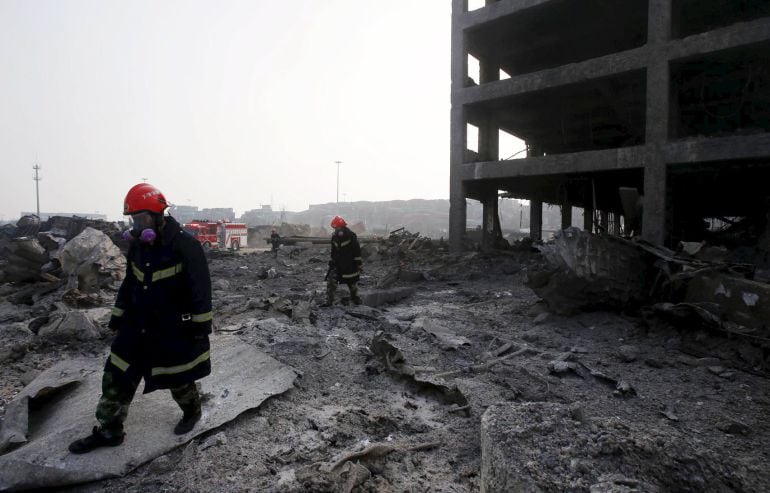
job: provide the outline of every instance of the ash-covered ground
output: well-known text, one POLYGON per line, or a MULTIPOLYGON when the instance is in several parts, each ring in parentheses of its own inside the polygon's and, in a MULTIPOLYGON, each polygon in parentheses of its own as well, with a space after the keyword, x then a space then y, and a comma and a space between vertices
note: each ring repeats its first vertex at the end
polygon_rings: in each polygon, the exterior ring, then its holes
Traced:
MULTIPOLYGON (((522 478, 522 491, 769 491, 770 390, 762 350, 746 341, 727 338, 693 327, 674 327, 654 318, 598 312, 562 317, 551 314, 524 283, 528 273, 543 263, 539 253, 521 252, 451 255, 435 249, 407 251, 368 245, 361 287, 364 294, 400 287, 401 300, 373 307, 341 304, 322 309, 328 246, 283 249, 276 260, 269 252, 255 251, 213 255, 211 261, 217 334, 236 336, 302 372, 294 389, 120 478, 70 488, 65 491, 239 491, 474 492, 482 488, 482 436, 510 462, 506 472, 522 478), (512 409, 520 419, 500 419, 482 431, 482 417, 488 409, 492 415, 512 409)), ((97 342, 62 345, 31 343, 3 365, 0 395, 5 405, 35 374, 65 357, 102 353, 111 341, 107 330, 97 342)), ((6 340, 4 350, 18 353, 18 341, 6 340)), ((348 295, 343 285, 337 295, 348 295)))

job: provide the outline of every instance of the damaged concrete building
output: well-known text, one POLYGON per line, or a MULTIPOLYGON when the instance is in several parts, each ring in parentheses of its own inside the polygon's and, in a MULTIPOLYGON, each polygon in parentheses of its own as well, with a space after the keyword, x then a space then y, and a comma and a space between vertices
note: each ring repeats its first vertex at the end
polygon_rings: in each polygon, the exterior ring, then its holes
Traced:
POLYGON ((486 0, 480 8, 469 10, 468 0, 453 0, 452 29, 451 188, 450 245, 460 250, 466 226, 466 198, 476 199, 484 205, 484 233, 488 245, 498 233, 497 198, 501 194, 531 201, 530 231, 533 239, 541 239, 543 203, 561 206, 563 227, 570 226, 571 207, 583 207, 585 230, 619 232, 638 234, 657 245, 673 245, 682 240, 699 242, 707 231, 709 218, 728 224, 756 214, 765 220, 770 172, 770 2, 759 0, 624 0, 620 1, 530 0, 486 0), (503 132, 524 140, 527 153, 523 159, 508 159, 500 154, 500 136, 503 132), (468 136, 477 129, 479 140, 468 145, 468 136), (468 69, 477 60, 478 73, 468 69))

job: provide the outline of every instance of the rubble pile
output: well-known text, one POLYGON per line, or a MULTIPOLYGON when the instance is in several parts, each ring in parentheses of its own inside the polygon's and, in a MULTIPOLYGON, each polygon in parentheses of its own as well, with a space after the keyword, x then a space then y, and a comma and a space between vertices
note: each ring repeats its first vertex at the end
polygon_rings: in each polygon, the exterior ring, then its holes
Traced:
POLYGON ((117 223, 102 220, 98 220, 79 217, 52 216, 40 226, 40 232, 48 232, 54 236, 63 238, 68 241, 79 235, 88 228, 100 231, 109 237, 114 237, 119 236, 121 229, 117 223))
MULTIPOLYGON (((235 339, 300 373, 291 390, 160 455, 123 476, 88 485, 88 491, 428 491, 764 491, 770 489, 768 455, 770 395, 768 354, 757 340, 710 330, 687 310, 706 310, 722 328, 732 319, 736 330, 761 330, 725 303, 728 293, 756 321, 765 292, 746 290, 750 283, 763 283, 735 262, 715 268, 716 252, 704 245, 694 257, 621 240, 594 242, 568 230, 562 239, 538 252, 525 248, 492 252, 445 253, 441 244, 404 231, 362 246, 366 253, 360 287, 364 305, 351 305, 344 285, 334 306, 322 308, 329 244, 310 244, 291 252, 246 251, 210 256, 216 331, 212 340, 235 339), (715 303, 723 312, 712 312, 705 303, 715 303), (712 300, 699 299, 700 293, 711 293, 712 300), (524 281, 540 280, 531 290, 524 281)), ((69 358, 104 356, 110 341, 105 326, 112 296, 111 277, 99 274, 89 309, 66 298, 69 275, 58 283, 41 280, 0 284, 1 367, 0 404, 4 410, 36 375, 69 358), (9 300, 31 287, 37 289, 20 305, 9 300), (41 295, 42 285, 59 286, 41 295)), ((212 363, 237 374, 242 369, 213 350, 212 363)), ((131 437, 150 439, 137 423, 126 429, 131 437)), ((226 394, 222 389, 207 396, 212 406, 226 394)))
POLYGON ((538 247, 549 264, 547 268, 530 273, 528 284, 548 305, 552 312, 571 315, 580 310, 602 308, 633 312, 645 307, 655 313, 683 323, 697 321, 700 326, 753 338, 770 344, 770 280, 765 273, 763 260, 768 254, 742 253, 740 248, 733 250, 704 243, 683 243, 678 252, 645 243, 621 238, 590 235, 576 228, 556 232, 554 242, 538 247), (743 259, 761 260, 759 264, 736 261, 736 257, 743 259))
POLYGON ((397 255, 403 257, 409 252, 422 251, 431 251, 436 250, 447 251, 447 244, 442 240, 437 241, 425 236, 421 236, 420 233, 412 233, 404 228, 400 228, 390 232, 386 239, 381 242, 380 251, 385 248, 390 255, 397 255))

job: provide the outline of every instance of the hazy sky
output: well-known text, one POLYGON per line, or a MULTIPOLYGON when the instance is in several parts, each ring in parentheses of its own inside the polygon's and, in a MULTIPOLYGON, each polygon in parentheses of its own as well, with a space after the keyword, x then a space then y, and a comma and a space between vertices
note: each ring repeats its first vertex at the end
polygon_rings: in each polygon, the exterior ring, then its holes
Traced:
POLYGON ((0 0, 0 220, 36 208, 32 165, 37 161, 41 165, 40 211, 100 212, 119 219, 126 190, 144 177, 161 189, 173 204, 236 208, 236 213, 270 203, 277 209, 302 210, 312 203, 333 202, 336 197, 336 160, 340 160, 340 200, 385 200, 419 198, 449 198, 450 0, 138 0, 0 0))

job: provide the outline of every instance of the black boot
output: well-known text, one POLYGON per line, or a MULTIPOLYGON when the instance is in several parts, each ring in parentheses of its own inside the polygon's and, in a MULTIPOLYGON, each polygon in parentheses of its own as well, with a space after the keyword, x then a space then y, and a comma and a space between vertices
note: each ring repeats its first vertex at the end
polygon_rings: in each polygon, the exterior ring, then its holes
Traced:
POLYGON ((196 412, 190 413, 185 413, 179 423, 175 427, 173 432, 177 435, 181 435, 185 434, 189 432, 194 428, 196 423, 200 420, 201 416, 201 411, 199 407, 196 412))
POLYGON ((73 442, 69 445, 69 451, 75 454, 82 454, 90 452, 96 448, 105 447, 112 447, 117 446, 123 443, 125 435, 123 432, 116 433, 101 429, 98 427, 94 427, 91 435, 73 442))

